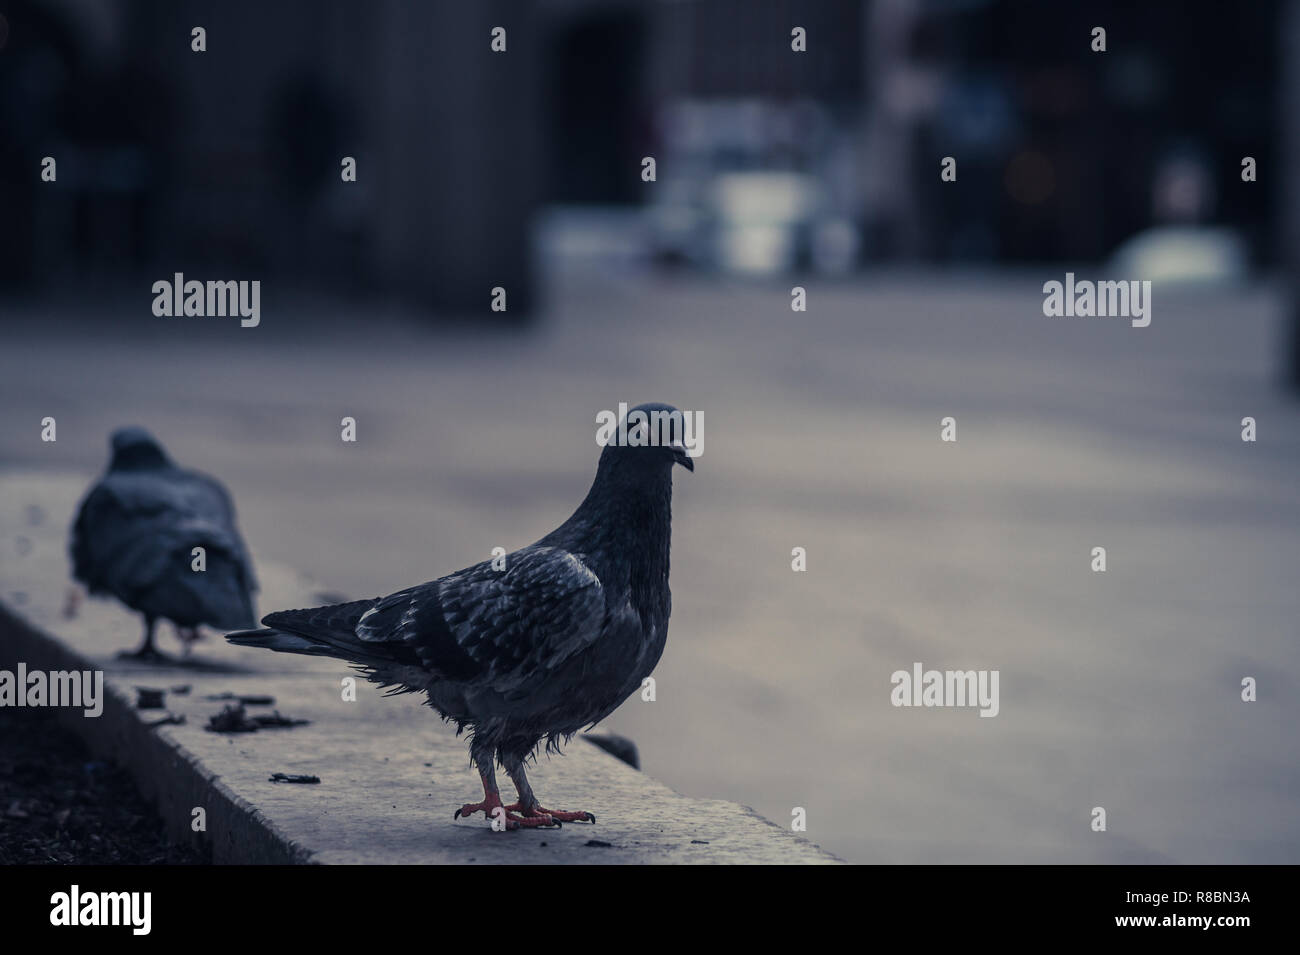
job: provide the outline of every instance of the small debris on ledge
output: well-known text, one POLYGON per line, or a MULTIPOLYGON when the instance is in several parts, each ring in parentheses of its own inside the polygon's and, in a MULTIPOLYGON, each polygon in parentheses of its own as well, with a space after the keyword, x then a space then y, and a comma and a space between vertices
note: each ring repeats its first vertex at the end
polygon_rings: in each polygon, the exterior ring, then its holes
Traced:
POLYGON ((272 774, 267 781, 278 782, 305 784, 317 784, 321 782, 319 776, 304 774, 288 774, 276 772, 272 774))

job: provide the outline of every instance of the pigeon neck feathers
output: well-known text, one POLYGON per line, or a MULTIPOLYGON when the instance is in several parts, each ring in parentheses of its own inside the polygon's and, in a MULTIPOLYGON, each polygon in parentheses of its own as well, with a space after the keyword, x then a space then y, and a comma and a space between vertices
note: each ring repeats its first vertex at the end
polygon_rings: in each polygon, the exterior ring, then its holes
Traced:
POLYGON ((581 555, 606 587, 630 587, 632 603, 642 612, 649 610, 665 615, 669 564, 672 484, 671 463, 647 468, 639 466, 641 462, 604 455, 589 493, 569 520, 541 543, 556 545, 581 555))
POLYGON ((160 444, 148 431, 136 426, 129 426, 117 430, 110 436, 110 471, 145 470, 170 466, 171 462, 160 444))

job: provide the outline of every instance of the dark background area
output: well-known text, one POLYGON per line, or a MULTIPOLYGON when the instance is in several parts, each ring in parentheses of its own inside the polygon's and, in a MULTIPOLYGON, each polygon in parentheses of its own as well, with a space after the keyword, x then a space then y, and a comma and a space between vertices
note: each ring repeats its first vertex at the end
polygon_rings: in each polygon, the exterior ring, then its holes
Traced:
POLYGON ((533 231, 539 210, 550 204, 645 207, 654 195, 639 176, 642 156, 657 156, 660 184, 697 197, 720 173, 782 169, 831 186, 812 222, 831 217, 852 229, 849 269, 912 261, 999 264, 1103 260, 1128 238, 1171 218, 1229 227, 1244 239, 1253 266, 1280 266, 1284 168, 1296 168, 1280 136, 1281 50, 1284 5, 1265 0, 1226 7, 1211 0, 1141 3, 960 2, 549 0, 533 4, 376 2, 363 11, 333 2, 187 4, 159 0, 113 3, 6 0, 0 63, 0 291, 74 285, 186 269, 257 270, 345 293, 397 298, 433 312, 484 311, 490 287, 508 287, 515 317, 528 311, 536 291, 533 231), (1181 160, 1211 184, 1178 216, 1159 210, 1158 177, 1181 160), (684 136, 671 117, 689 107, 710 108, 709 128, 684 136), (959 183, 935 190, 940 157, 958 158, 959 183), (1239 161, 1249 154, 1260 163, 1259 181, 1242 188, 1239 161), (805 26, 813 53, 792 54, 788 30, 805 26), (50 154, 60 162, 58 183, 39 181, 40 160, 50 154), (359 182, 339 183, 339 159, 357 157, 359 182), (188 30, 201 23, 207 31, 208 52, 191 52, 188 30), (489 50, 490 29, 508 27, 507 53, 489 50), (1107 28, 1108 52, 1089 49, 1093 25, 1107 28))

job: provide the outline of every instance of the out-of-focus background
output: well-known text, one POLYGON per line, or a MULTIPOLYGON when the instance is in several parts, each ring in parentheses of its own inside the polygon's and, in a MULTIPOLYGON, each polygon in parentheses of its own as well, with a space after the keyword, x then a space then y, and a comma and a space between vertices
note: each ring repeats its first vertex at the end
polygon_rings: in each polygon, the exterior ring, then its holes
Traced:
POLYGON ((688 794, 739 799, 783 825, 804 806, 812 838, 855 862, 1294 862, 1300 860, 1297 609, 1300 335, 1300 2, 1039 3, 968 0, 579 0, 439 2, 0 0, 0 468, 98 472, 111 428, 133 422, 152 428, 180 462, 218 475, 230 486, 255 555, 292 564, 352 597, 384 594, 534 540, 569 515, 594 473, 596 411, 656 399, 704 413, 704 456, 676 481, 672 631, 653 704, 634 698, 606 722, 638 741, 646 770, 688 794), (912 666, 1001 670, 1001 715, 891 707, 889 675, 912 666), (1152 322, 1044 316, 1042 284, 1066 275, 1153 281, 1152 322), (153 316, 151 285, 178 272, 197 279, 261 281, 261 323, 153 316), (339 441, 341 416, 357 418, 359 442, 339 441), (957 418, 958 442, 939 442, 942 417, 957 418), (1239 700, 1245 676, 1259 680, 1259 703, 1239 700), (1090 571, 1092 547, 1108 548, 1108 572, 1090 571), (1109 831, 1090 831, 1092 807, 1107 807, 1109 831), (58 442, 40 441, 42 417, 58 419, 58 442), (808 571, 791 571, 791 548, 807 548, 808 571), (340 181, 341 158, 356 158, 357 182, 340 181), (1242 418, 1256 419, 1258 441, 1242 442, 1242 418), (792 287, 806 289, 807 311, 791 310, 792 287), (190 49, 194 26, 206 29, 206 53, 190 49))

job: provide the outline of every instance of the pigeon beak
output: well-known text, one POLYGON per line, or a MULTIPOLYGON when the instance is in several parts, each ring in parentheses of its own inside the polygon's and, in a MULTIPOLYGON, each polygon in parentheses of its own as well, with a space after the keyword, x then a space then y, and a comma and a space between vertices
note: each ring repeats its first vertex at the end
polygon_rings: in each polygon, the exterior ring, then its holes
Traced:
POLYGON ((673 455, 674 462, 681 465, 691 472, 694 472, 694 464, 685 447, 679 444, 673 444, 671 448, 673 455))

